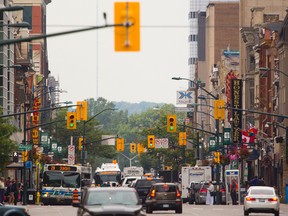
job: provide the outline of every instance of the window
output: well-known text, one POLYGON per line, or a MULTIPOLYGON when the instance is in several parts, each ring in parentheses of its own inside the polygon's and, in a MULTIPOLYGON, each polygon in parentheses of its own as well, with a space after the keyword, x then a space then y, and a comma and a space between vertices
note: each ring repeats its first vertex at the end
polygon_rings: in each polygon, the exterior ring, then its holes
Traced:
POLYGON ((197 58, 189 58, 189 62, 187 63, 190 65, 198 63, 197 62, 197 58))
POLYGON ((198 39, 198 35, 189 35, 189 42, 196 41, 197 43, 198 39))
POLYGON ((198 12, 194 12, 192 11, 190 12, 189 13, 189 19, 196 18, 198 18, 198 12))

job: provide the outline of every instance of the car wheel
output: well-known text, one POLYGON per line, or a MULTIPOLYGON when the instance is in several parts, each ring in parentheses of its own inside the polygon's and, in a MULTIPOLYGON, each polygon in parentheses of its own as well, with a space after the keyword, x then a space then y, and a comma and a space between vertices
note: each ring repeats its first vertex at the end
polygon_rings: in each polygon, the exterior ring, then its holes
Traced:
POLYGON ((249 216, 249 215, 248 211, 245 211, 244 209, 244 216, 249 216))
POLYGON ((181 214, 182 212, 182 206, 178 208, 175 210, 175 213, 181 214))
POLYGON ((276 211, 274 214, 274 216, 279 216, 279 211, 276 211))
POLYGON ((150 206, 146 206, 146 213, 153 213, 152 207, 150 206))

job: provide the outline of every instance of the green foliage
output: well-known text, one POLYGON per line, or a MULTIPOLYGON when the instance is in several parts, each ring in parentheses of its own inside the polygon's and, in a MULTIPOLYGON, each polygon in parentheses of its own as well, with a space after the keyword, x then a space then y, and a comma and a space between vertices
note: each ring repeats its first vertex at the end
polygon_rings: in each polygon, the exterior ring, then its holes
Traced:
POLYGON ((11 137, 13 133, 17 132, 17 128, 10 124, 10 120, 12 119, 4 118, 0 118, 0 162, 0 170, 4 170, 3 169, 11 159, 10 156, 11 156, 13 152, 17 150, 17 144, 15 141, 11 140, 11 137))

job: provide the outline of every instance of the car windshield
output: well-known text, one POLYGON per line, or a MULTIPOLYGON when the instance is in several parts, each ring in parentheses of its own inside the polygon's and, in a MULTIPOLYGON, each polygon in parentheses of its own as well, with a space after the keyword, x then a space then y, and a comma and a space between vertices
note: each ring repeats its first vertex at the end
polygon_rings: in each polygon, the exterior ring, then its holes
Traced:
POLYGON ((156 191, 159 192, 176 192, 176 187, 173 185, 169 185, 166 184, 162 185, 156 185, 156 191))
POLYGON ((251 195, 274 195, 274 191, 273 190, 261 189, 252 189, 250 192, 251 195))
POLYGON ((137 205, 138 203, 138 199, 136 193, 132 191, 91 191, 88 196, 87 203, 87 205, 111 205, 115 204, 132 205, 137 205))
POLYGON ((136 184, 138 185, 136 186, 143 187, 149 187, 153 185, 151 184, 154 184, 161 181, 162 180, 146 180, 142 181, 138 181, 136 184))

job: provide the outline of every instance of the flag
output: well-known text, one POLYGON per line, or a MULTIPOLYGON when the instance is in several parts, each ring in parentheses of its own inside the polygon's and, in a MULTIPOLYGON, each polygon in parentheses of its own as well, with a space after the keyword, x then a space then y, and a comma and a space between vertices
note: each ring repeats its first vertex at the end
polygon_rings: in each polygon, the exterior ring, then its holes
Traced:
POLYGON ((242 143, 254 143, 256 138, 257 132, 258 134, 258 129, 256 128, 251 124, 249 124, 249 128, 248 129, 244 131, 245 130, 240 131, 242 132, 242 143))

